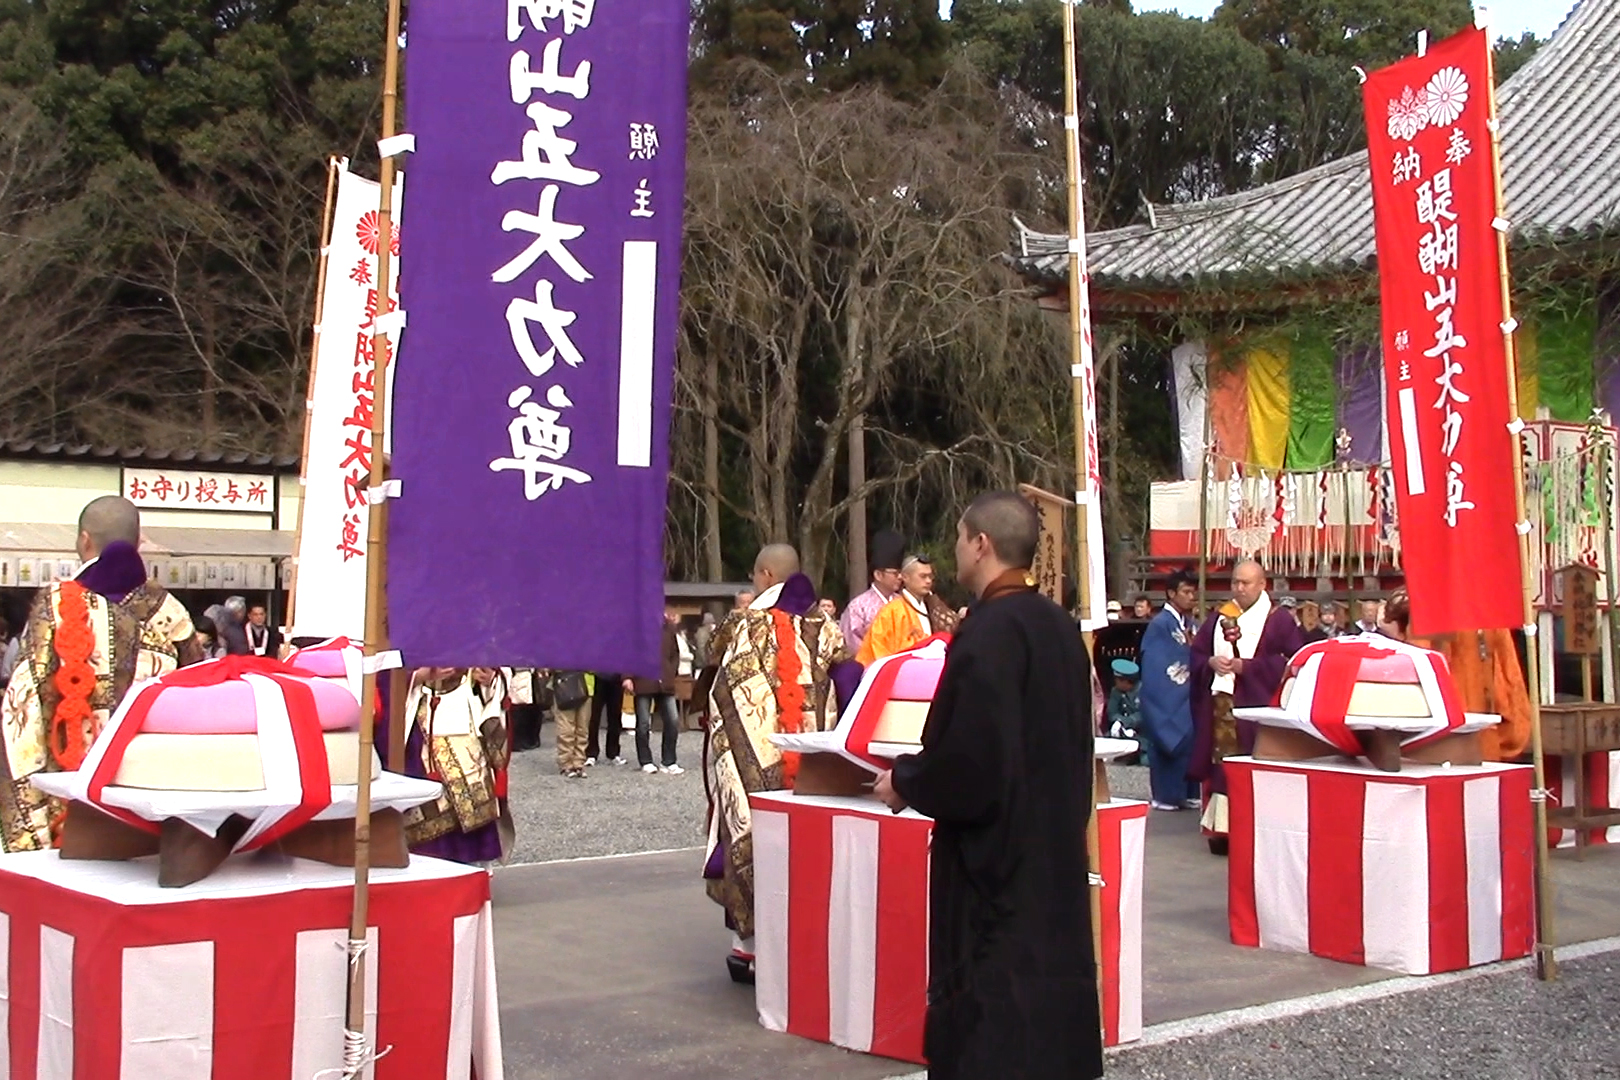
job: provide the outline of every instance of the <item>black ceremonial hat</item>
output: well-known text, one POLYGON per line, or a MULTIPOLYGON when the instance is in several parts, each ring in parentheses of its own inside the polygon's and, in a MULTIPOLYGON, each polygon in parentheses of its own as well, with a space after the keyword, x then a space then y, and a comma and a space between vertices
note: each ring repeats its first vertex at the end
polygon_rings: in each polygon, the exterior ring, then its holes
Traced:
POLYGON ((905 552, 905 539, 893 530, 886 529, 879 531, 872 536, 870 546, 869 571, 900 568, 905 552))

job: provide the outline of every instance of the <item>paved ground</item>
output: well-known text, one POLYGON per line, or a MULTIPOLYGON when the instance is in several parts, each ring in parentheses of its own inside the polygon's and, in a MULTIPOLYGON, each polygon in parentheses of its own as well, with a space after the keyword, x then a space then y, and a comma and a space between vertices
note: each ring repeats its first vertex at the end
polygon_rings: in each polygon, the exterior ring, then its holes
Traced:
MULTIPOLYGON (((1235 948, 1226 940, 1224 862, 1208 855, 1197 839, 1194 814, 1154 814, 1150 821, 1146 883, 1145 1014, 1150 1038, 1182 1035, 1175 1041, 1110 1054, 1109 1075, 1144 1080, 1228 1077, 1324 1080, 1358 1077, 1454 1077, 1458 1080, 1570 1080, 1620 1076, 1620 1042, 1611 1019, 1620 1011, 1620 953, 1572 961, 1557 984, 1538 985, 1521 969, 1508 968, 1462 981, 1427 980, 1418 992, 1367 1002, 1354 997, 1409 985, 1385 972, 1306 957, 1235 948), (1191 1018, 1336 991, 1324 1011, 1199 1035, 1191 1018)), ((872 1080, 911 1073, 911 1067, 766 1032, 754 1021, 751 991, 729 983, 722 964, 728 936, 698 883, 698 851, 680 850, 659 854, 500 869, 494 882, 505 1042, 512 1080, 591 1080, 635 1076, 725 1080, 765 1076, 872 1080)), ((598 766, 586 782, 566 782, 556 775, 548 727, 546 748, 517 756, 511 778, 520 862, 694 846, 701 842, 702 776, 643 776, 631 767, 598 766)), ((1563 852, 1555 857, 1560 941, 1581 941, 1620 935, 1620 849, 1595 849, 1584 863, 1563 852)), ((1142 770, 1113 770, 1112 785, 1122 797, 1143 793, 1142 770)), ((682 765, 695 766, 701 736, 682 733, 682 765)))

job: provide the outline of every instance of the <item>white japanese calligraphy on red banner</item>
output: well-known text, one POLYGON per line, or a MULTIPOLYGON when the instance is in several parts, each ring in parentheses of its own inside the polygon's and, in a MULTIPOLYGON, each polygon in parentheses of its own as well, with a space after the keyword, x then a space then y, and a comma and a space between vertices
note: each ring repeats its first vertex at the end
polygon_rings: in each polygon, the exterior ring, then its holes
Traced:
POLYGON ((271 475, 193 471, 181 469, 145 469, 125 468, 122 477, 122 495, 140 508, 243 513, 271 513, 275 508, 276 480, 271 475))
MULTIPOLYGON (((339 170, 320 320, 315 337, 303 495, 292 611, 294 636, 348 637, 356 641, 363 639, 368 505, 364 501, 372 464, 371 430, 379 359, 391 388, 394 371, 387 359, 398 350, 399 330, 389 333, 387 356, 378 358, 373 351, 373 321, 378 305, 379 185, 349 172, 345 163, 339 170)), ((399 232, 403 178, 396 175, 390 257, 391 308, 397 308, 399 232)))
POLYGON ((1466 30, 1415 57, 1371 74, 1364 87, 1381 293, 1387 415, 1414 634, 1515 627, 1523 620, 1513 486, 1514 455, 1505 342, 1506 325, 1498 253, 1496 194, 1491 147, 1489 45, 1482 30, 1466 30))

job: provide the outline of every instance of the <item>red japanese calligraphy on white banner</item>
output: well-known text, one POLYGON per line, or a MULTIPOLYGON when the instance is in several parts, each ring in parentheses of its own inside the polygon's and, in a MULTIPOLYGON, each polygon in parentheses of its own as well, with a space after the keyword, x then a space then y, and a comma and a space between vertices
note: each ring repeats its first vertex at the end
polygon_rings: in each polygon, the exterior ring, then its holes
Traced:
POLYGON ((1387 416, 1413 633, 1424 634, 1519 626, 1523 620, 1513 475, 1515 461, 1505 346, 1506 318, 1500 280, 1491 130, 1491 76, 1485 31, 1469 29, 1432 47, 1427 53, 1373 73, 1364 86, 1381 292, 1387 416))
MULTIPOLYGON (((316 328, 296 572, 293 591, 293 636, 346 637, 363 640, 365 603, 367 514, 365 495, 371 468, 371 432, 378 357, 373 355, 373 318, 378 307, 379 185, 349 172, 345 162, 339 170, 321 311, 321 325, 316 328)), ((396 309, 402 179, 395 178, 389 288, 396 309)), ((389 356, 397 354, 399 330, 389 333, 389 356)), ((382 357, 389 386, 395 371, 382 357)))

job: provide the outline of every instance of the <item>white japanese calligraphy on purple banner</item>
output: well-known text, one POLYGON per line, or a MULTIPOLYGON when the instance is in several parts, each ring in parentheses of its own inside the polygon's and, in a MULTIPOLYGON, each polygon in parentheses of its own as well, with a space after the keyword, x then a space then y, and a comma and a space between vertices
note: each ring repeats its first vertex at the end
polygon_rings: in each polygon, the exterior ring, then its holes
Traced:
POLYGON ((496 6, 456 0, 419 0, 411 8, 405 68, 416 152, 408 163, 413 231, 403 263, 402 303, 409 320, 396 384, 394 473, 403 487, 390 512, 388 589, 391 637, 410 665, 533 665, 643 673, 658 671, 669 421, 677 314, 683 175, 688 6, 671 0, 509 0, 496 6))

